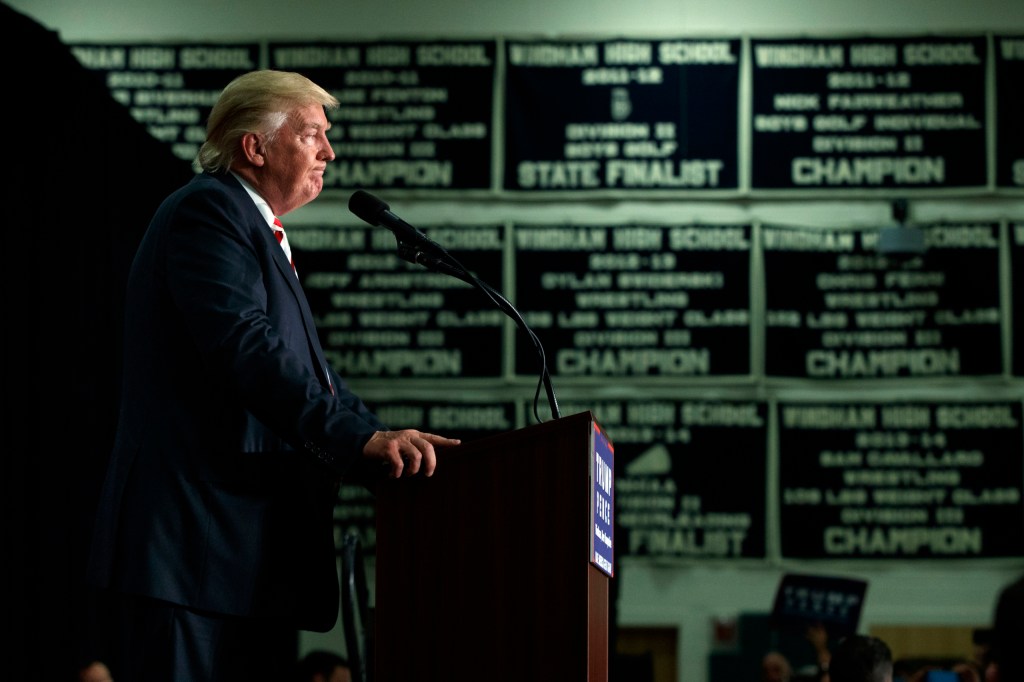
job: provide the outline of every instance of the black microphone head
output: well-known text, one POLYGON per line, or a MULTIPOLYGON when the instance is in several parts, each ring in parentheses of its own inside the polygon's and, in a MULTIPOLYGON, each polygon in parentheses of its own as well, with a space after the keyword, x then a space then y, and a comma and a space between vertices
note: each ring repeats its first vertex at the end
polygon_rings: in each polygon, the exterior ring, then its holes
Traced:
POLYGON ((380 225, 383 214, 390 210, 389 205, 383 201, 369 193, 362 190, 358 190, 351 195, 348 206, 350 211, 358 217, 368 223, 375 226, 380 225))

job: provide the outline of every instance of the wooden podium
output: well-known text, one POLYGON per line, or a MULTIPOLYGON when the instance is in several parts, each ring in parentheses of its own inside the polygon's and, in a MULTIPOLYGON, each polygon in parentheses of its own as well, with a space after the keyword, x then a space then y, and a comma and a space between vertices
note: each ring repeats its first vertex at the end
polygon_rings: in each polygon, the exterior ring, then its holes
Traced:
POLYGON ((607 682, 609 659, 609 576, 591 561, 595 526, 592 518, 593 414, 586 412, 468 443, 442 452, 434 476, 384 481, 377 491, 377 527, 373 682, 407 682, 415 680, 607 682))

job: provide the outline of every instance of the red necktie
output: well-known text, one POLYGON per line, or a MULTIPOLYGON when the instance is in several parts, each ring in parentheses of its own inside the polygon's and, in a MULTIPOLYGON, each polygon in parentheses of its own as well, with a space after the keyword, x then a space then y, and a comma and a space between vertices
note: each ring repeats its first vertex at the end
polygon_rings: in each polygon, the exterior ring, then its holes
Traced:
POLYGON ((295 271, 295 266, 291 254, 290 247, 287 242, 286 236, 282 224, 276 216, 273 221, 275 226, 273 230, 275 236, 278 242, 282 247, 294 271, 295 271))

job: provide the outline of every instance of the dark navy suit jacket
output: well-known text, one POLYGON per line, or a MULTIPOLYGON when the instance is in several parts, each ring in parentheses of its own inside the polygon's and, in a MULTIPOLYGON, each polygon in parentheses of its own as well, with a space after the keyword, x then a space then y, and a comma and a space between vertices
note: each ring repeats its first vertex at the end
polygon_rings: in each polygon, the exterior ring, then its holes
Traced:
POLYGON ((89 570, 91 581, 100 586, 223 614, 272 617, 304 629, 327 631, 334 625, 339 607, 333 523, 337 479, 365 465, 357 461, 373 432, 387 429, 326 364, 305 296, 279 244, 248 193, 232 175, 201 174, 166 199, 155 214, 133 263, 126 296, 123 393, 116 438, 101 496, 89 570))

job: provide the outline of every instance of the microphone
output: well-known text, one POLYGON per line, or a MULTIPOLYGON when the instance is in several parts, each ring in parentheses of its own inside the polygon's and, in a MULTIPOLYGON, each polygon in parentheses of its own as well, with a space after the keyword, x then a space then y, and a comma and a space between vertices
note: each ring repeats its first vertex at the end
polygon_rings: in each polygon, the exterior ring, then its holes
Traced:
POLYGON ((552 417, 556 419, 560 418, 560 413, 547 365, 544 350, 540 340, 513 305, 496 290, 475 276, 442 247, 417 229, 392 213, 388 204, 364 190, 358 190, 350 196, 349 210, 358 217, 373 226, 383 226, 394 234, 398 243, 397 253, 399 257, 413 264, 419 264, 432 271, 455 277, 477 288, 503 312, 515 321, 517 325, 532 341, 540 358, 541 370, 534 399, 534 415, 538 422, 542 421, 537 411, 541 387, 545 389, 552 417))
POLYGON ((374 226, 383 226, 393 233, 400 245, 404 244, 416 247, 420 247, 439 256, 448 257, 447 252, 439 245, 417 229, 403 220, 391 211, 387 203, 373 195, 363 190, 358 190, 351 195, 348 206, 350 211, 364 221, 374 226))

